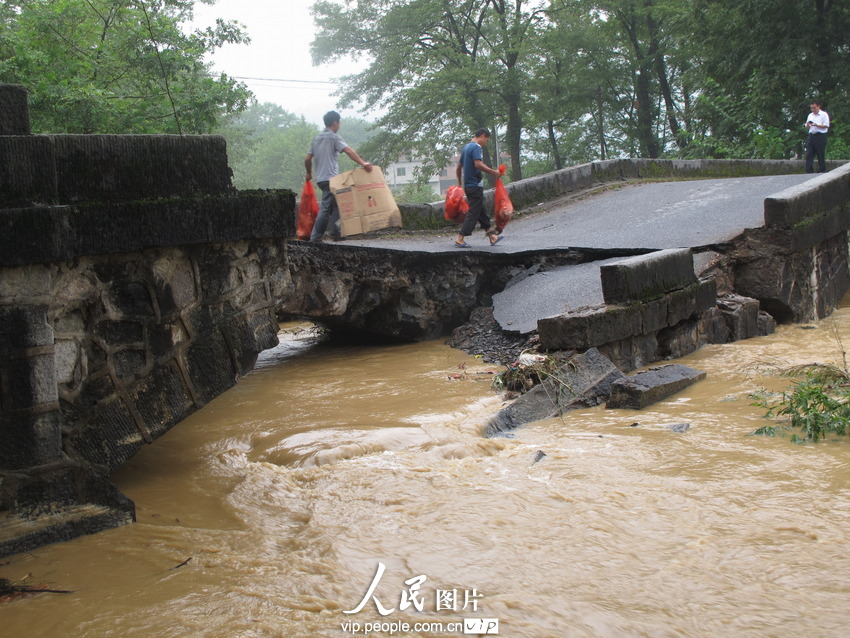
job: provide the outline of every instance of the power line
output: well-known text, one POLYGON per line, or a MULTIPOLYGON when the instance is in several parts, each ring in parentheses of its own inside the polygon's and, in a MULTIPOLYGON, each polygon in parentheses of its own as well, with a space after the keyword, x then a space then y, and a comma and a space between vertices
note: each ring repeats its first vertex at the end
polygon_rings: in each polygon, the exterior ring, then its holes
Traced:
POLYGON ((287 82, 309 84, 338 86, 339 83, 331 81, 309 80, 288 79, 280 78, 263 78, 259 77, 235 76, 229 76, 231 77, 240 80, 258 81, 281 82, 287 82))

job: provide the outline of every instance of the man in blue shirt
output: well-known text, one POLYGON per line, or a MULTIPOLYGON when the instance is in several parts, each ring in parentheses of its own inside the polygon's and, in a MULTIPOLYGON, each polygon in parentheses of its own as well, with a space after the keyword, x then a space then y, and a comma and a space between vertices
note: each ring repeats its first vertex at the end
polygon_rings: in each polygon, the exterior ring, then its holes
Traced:
POLYGON ((312 180, 312 171, 314 160, 316 167, 316 182, 323 194, 318 214, 310 237, 311 241, 321 241, 327 229, 332 239, 337 240, 341 238, 339 223, 339 211, 335 198, 330 189, 329 180, 339 173, 338 155, 344 152, 354 161, 371 173, 373 165, 366 162, 352 149, 346 143, 338 133, 341 117, 337 111, 330 111, 322 117, 326 128, 314 138, 305 159, 306 181, 312 180))
POLYGON ((469 206, 469 210, 460 229, 460 233, 454 243, 456 247, 466 248, 470 245, 465 241, 465 237, 470 236, 478 222, 493 245, 501 239, 498 230, 491 230, 491 221, 484 209, 483 194, 483 172, 499 177, 502 173, 484 164, 483 159, 483 148, 489 141, 491 136, 489 130, 482 127, 475 132, 472 141, 464 146, 456 170, 459 185, 463 187, 469 206))

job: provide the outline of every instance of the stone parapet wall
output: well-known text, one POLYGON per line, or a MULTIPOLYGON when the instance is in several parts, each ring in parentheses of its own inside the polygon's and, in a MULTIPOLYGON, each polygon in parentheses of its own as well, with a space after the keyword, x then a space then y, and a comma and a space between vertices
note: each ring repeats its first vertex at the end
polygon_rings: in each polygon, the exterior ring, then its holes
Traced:
POLYGON ((698 282, 694 272, 694 260, 690 249, 667 249, 624 259, 613 263, 602 265, 600 270, 603 298, 606 304, 612 304, 653 300, 669 291, 684 289, 698 282))
POLYGON ((3 176, 0 180, 0 208, 91 202, 97 203, 220 195, 233 192, 224 138, 219 136, 133 135, 16 135, 0 137, 0 168, 3 176))
POLYGON ((796 228, 810 224, 815 219, 832 215, 837 209, 846 213, 850 196, 850 164, 845 164, 827 173, 821 174, 804 183, 786 189, 765 199, 765 226, 769 228, 796 228))
POLYGON ((0 210, 0 267, 61 261, 83 256, 132 252, 157 247, 218 243, 250 238, 289 237, 294 231, 294 194, 290 191, 257 191, 235 193, 217 197, 188 198, 103 204, 79 204, 71 206, 43 206, 0 210))
MULTIPOLYGON (((704 179, 804 173, 806 163, 801 160, 690 160, 630 159, 626 158, 593 162, 570 167, 542 175, 521 180, 505 185, 516 210, 566 195, 592 189, 605 184, 631 179, 704 179)), ((424 205, 399 206, 403 216, 427 217, 441 219, 443 215, 443 201, 424 205)), ((490 189, 485 191, 485 207, 492 207, 494 191, 490 189)), ((847 163, 842 160, 832 160, 827 163, 827 169, 832 170, 847 163)))
POLYGON ((688 249, 663 251, 632 257, 602 268, 603 291, 607 288, 605 305, 583 308, 537 321, 540 346, 546 350, 575 350, 583 352, 596 347, 607 356, 622 370, 627 371, 661 360, 683 356, 708 343, 722 343, 769 333, 776 325, 766 318, 759 323, 759 301, 737 297, 717 300, 715 280, 697 281, 694 275, 693 257, 688 249))

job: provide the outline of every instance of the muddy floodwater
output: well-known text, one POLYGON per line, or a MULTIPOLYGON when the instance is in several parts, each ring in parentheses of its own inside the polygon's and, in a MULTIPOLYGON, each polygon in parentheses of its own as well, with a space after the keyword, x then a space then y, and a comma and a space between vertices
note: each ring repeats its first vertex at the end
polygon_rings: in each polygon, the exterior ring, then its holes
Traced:
POLYGON ((489 385, 497 368, 438 342, 380 347, 335 347, 319 345, 285 325, 280 347, 263 355, 256 369, 232 389, 149 446, 113 475, 113 480, 137 505, 138 523, 1 560, 0 578, 70 590, 0 603, 0 632, 8 637, 146 636, 279 637, 483 635, 489 627, 508 637, 590 637, 847 636, 850 589, 850 442, 843 440, 807 445, 747 434, 768 423, 748 395, 761 387, 782 388, 788 381, 763 370, 764 366, 841 360, 842 343, 850 345, 850 298, 829 320, 781 327, 773 336, 706 348, 678 361, 709 373, 706 380, 645 411, 589 409, 525 426, 512 438, 482 439, 481 427, 502 401, 489 385), (683 433, 668 429, 676 423, 691 424, 683 433))

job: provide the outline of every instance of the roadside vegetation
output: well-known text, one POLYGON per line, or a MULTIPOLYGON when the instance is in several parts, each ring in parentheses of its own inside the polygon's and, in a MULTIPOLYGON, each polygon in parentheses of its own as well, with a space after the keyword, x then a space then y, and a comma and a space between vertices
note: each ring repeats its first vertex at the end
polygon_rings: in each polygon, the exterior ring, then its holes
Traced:
MULTIPOLYGON (((310 2, 316 24, 311 50, 315 63, 331 64, 345 57, 370 61, 361 72, 341 77, 338 109, 346 109, 344 137, 361 155, 384 167, 406 154, 424 162, 422 178, 440 172, 477 127, 486 126, 496 133, 484 159, 494 166, 505 160, 511 182, 583 162, 623 157, 788 159, 802 156, 810 99, 822 99, 833 123, 827 148, 828 159, 850 158, 850 3, 777 0, 548 0, 319 0, 310 2), (375 122, 359 122, 348 114, 354 109, 381 114, 375 122)), ((250 34, 237 22, 220 20, 205 29, 191 26, 195 3, 214 4, 214 0, 5 0, 0 5, 0 82, 22 84, 30 90, 32 133, 194 134, 220 133, 226 136, 237 188, 288 188, 300 192, 306 146, 319 126, 272 104, 258 104, 244 83, 214 71, 206 59, 224 44, 249 44, 250 34)), ((413 186, 399 198, 411 202, 427 200, 427 193, 413 186)))
POLYGON ((766 426, 758 429, 751 434, 767 436, 788 435, 793 442, 803 443, 820 441, 832 436, 847 436, 850 432, 850 371, 847 364, 847 357, 836 328, 833 328, 833 335, 839 347, 842 361, 840 365, 829 363, 815 363, 788 367, 778 371, 780 375, 795 380, 790 389, 778 393, 763 390, 753 395, 753 405, 766 409, 765 416, 778 422, 777 426, 766 426))

